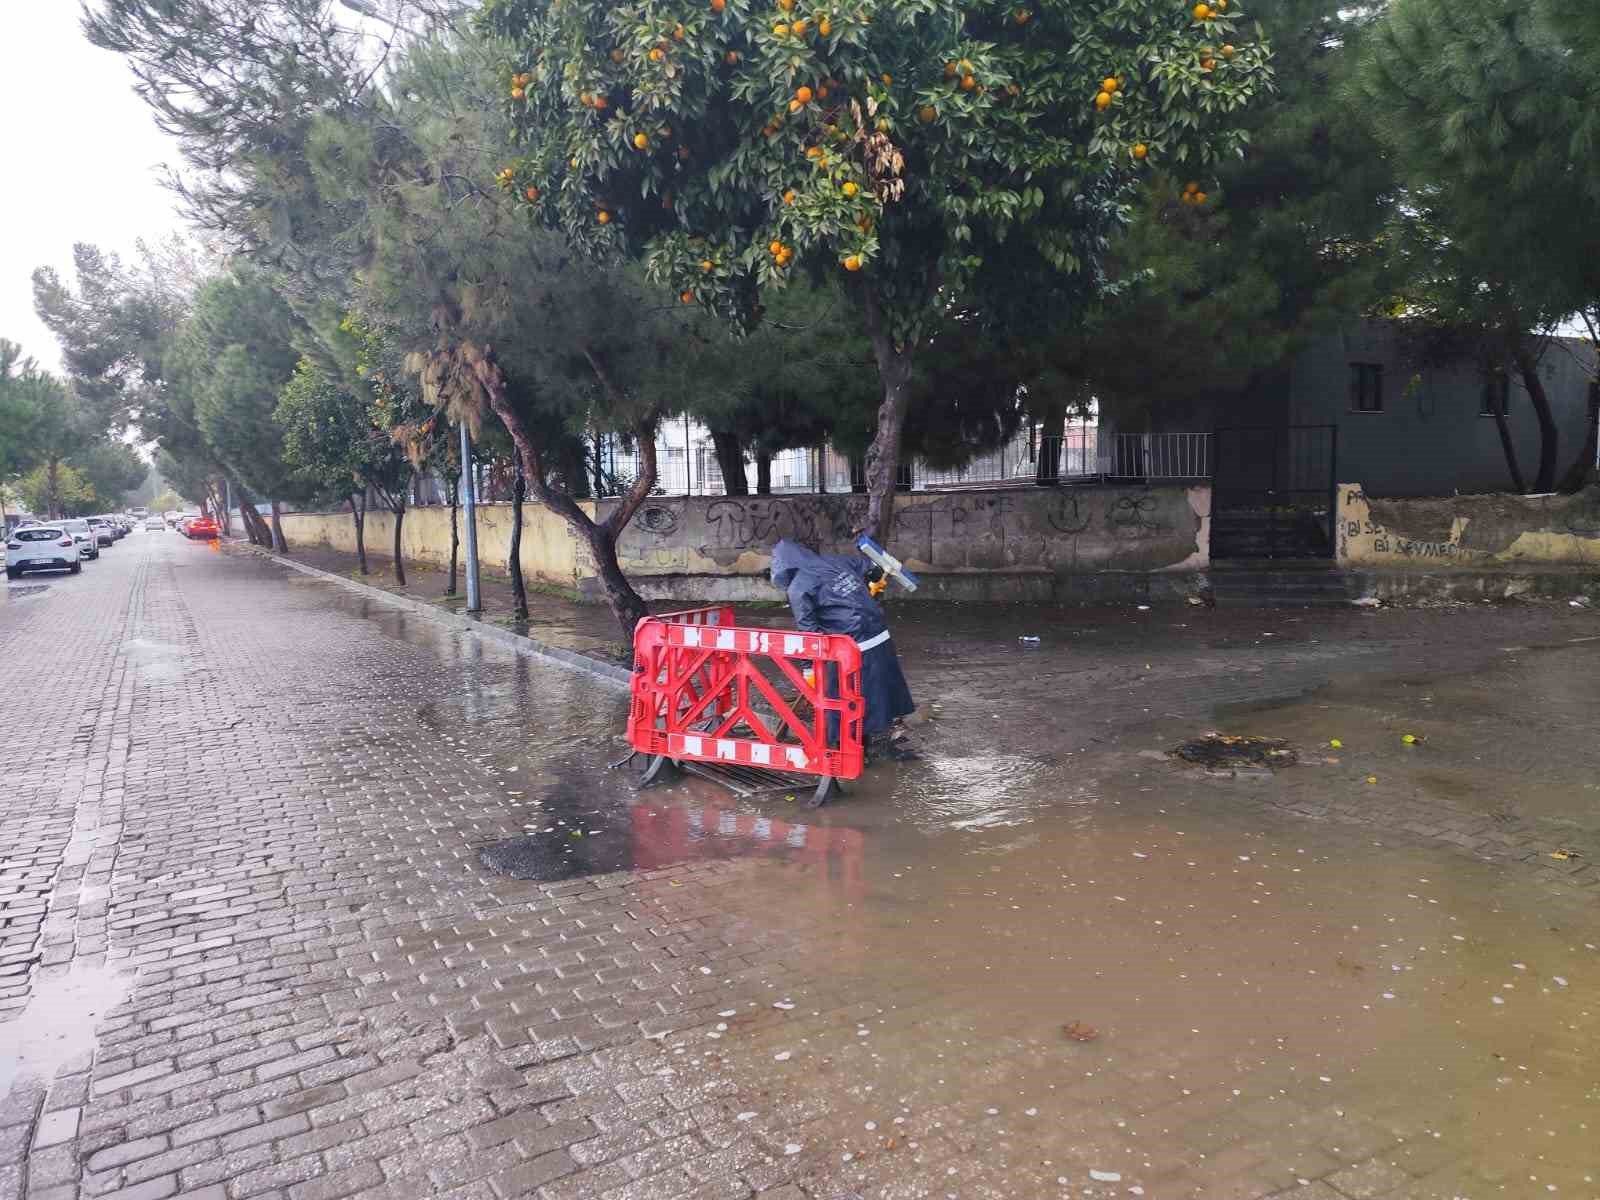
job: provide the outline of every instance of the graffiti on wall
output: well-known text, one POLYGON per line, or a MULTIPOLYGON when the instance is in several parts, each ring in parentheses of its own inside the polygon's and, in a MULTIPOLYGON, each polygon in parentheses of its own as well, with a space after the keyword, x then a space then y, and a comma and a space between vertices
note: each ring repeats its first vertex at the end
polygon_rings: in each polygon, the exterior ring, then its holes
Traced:
MULTIPOLYGON (((1193 517, 1186 490, 1055 488, 960 492, 897 498, 889 547, 902 558, 929 566, 962 569, 1009 567, 1073 568, 1084 563, 1137 562, 1160 555, 1170 540, 1175 562, 1194 552, 1193 517)), ((636 514, 619 551, 631 568, 660 572, 693 568, 689 564, 709 560, 726 570, 747 553, 761 554, 786 537, 828 553, 845 552, 865 522, 868 497, 856 494, 692 498, 650 501, 636 514)))

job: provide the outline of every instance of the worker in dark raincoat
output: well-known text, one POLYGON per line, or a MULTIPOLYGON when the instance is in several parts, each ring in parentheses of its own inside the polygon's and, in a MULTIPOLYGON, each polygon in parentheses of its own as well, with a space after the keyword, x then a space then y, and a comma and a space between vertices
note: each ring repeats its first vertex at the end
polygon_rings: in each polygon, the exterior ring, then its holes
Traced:
MULTIPOLYGON (((899 720, 916 709, 889 635, 884 614, 868 587, 874 576, 882 577, 880 569, 862 556, 822 556, 793 540, 783 539, 773 548, 771 582, 785 591, 797 627, 802 631, 845 635, 853 639, 862 651, 862 690, 865 707, 864 730, 869 757, 885 753, 899 761, 915 758, 899 720)), ((837 682, 829 680, 829 693, 836 694, 837 682)))

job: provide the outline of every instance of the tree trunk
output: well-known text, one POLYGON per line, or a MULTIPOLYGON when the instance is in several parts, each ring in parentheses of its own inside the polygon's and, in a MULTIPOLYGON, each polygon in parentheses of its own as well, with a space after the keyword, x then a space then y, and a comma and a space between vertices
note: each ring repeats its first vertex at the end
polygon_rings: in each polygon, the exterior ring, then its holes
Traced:
POLYGON ((1518 494, 1526 494, 1527 488, 1519 465, 1514 441, 1510 432, 1505 412, 1496 405, 1493 414, 1514 491, 1518 494))
POLYGON ((508 558, 508 566, 511 576, 514 607, 513 615, 515 619, 525 621, 529 618, 527 595, 520 557, 520 547, 523 529, 523 509, 526 493, 526 479, 520 463, 516 470, 512 493, 512 522, 508 558))
POLYGON ((460 476, 458 475, 448 480, 448 496, 450 507, 450 556, 446 595, 454 595, 457 589, 459 545, 459 528, 458 521, 460 476))
POLYGON ((1582 489, 1595 471, 1597 452, 1600 452, 1600 382, 1591 382, 1588 391, 1587 418, 1584 442, 1575 460, 1560 483, 1559 491, 1570 494, 1582 489))
POLYGON ((755 457, 757 472, 756 490, 758 495, 769 495, 771 491, 771 455, 763 450, 756 450, 755 457))
POLYGON ((1035 481, 1039 486, 1051 486, 1059 483, 1066 413, 1066 404, 1058 401, 1049 403, 1039 421, 1035 481))
POLYGON ((46 519, 58 521, 61 517, 58 491, 59 471, 59 460, 51 458, 47 467, 46 519))
POLYGON ((275 551, 286 556, 289 552, 289 547, 282 531, 281 514, 279 501, 274 499, 269 502, 272 515, 272 528, 273 544, 275 551))
POLYGON ((896 487, 899 477, 899 460, 906 413, 909 404, 912 360, 908 349, 894 345, 875 296, 867 289, 865 306, 866 324, 877 364, 884 395, 877 412, 875 437, 866 452, 865 467, 868 501, 864 531, 881 544, 887 545, 892 531, 896 487))
POLYGON ((392 507, 394 518, 393 541, 393 554, 396 585, 404 587, 406 582, 402 550, 402 528, 406 510, 406 506, 403 497, 405 493, 401 493, 402 499, 392 507))
MULTIPOLYGON (((529 486, 545 506, 562 517, 590 548, 610 609, 630 642, 635 625, 649 613, 647 607, 628 582, 616 558, 616 539, 655 486, 657 475, 654 417, 643 418, 634 431, 638 441, 640 470, 630 487, 604 521, 596 524, 566 492, 551 487, 545 474, 539 448, 506 393, 505 378, 494 359, 492 349, 485 347, 473 367, 494 411, 513 440, 529 486)), ((606 374, 597 367, 595 372, 603 387, 607 386, 606 374)))
POLYGON ((365 505, 365 496, 361 493, 361 506, 357 504, 357 493, 352 493, 349 499, 354 528, 355 541, 360 573, 365 576, 369 573, 368 563, 364 539, 365 505))
POLYGON ((241 496, 240 507, 241 519, 246 528, 247 535, 253 544, 271 549, 272 545, 271 531, 267 528, 254 503, 241 496))
POLYGON ((711 435, 715 454, 724 485, 725 494, 731 496, 748 496, 748 488, 743 449, 737 434, 713 431, 711 435))
POLYGON ((1543 382, 1539 375, 1537 358, 1525 348, 1519 348, 1516 357, 1517 366, 1535 412, 1540 432, 1540 454, 1538 472, 1534 485, 1535 493, 1549 493, 1555 490, 1559 432, 1543 382))

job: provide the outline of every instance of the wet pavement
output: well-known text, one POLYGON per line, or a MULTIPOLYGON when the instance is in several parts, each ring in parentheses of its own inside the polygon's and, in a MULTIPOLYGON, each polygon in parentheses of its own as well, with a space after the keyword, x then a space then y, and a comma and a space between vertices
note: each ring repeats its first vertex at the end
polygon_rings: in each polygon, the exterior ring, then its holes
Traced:
MULTIPOLYGON (((642 794, 616 769, 626 699, 614 687, 264 562, 158 534, 134 534, 77 577, 34 577, 0 602, 0 703, 13 763, 1 808, 0 1197, 248 1200, 744 1197, 1449 1197, 1600 1196, 1599 750, 1592 735, 1600 616, 1559 606, 1299 614, 1186 609, 905 609, 895 633, 923 710, 924 762, 873 768, 844 802, 814 814, 784 797, 745 802, 692 777, 642 794), (1205 771, 1164 752, 1211 729, 1288 739, 1299 766, 1205 771)), ((592 613, 553 617, 582 633, 592 613)))

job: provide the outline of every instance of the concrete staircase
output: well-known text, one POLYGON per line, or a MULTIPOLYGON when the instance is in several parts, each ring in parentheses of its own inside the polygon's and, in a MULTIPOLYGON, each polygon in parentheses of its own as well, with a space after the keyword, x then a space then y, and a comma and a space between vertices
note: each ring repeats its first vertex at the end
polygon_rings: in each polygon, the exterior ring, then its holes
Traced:
POLYGON ((1255 560, 1243 559, 1213 563, 1209 575, 1214 601, 1220 607, 1340 607, 1348 605, 1359 593, 1354 581, 1327 559, 1285 559, 1255 560))
POLYGON ((1211 528, 1211 556, 1214 561, 1285 559, 1309 559, 1332 554, 1325 523, 1326 516, 1304 508, 1285 507, 1265 508, 1222 508, 1213 512, 1211 528))

